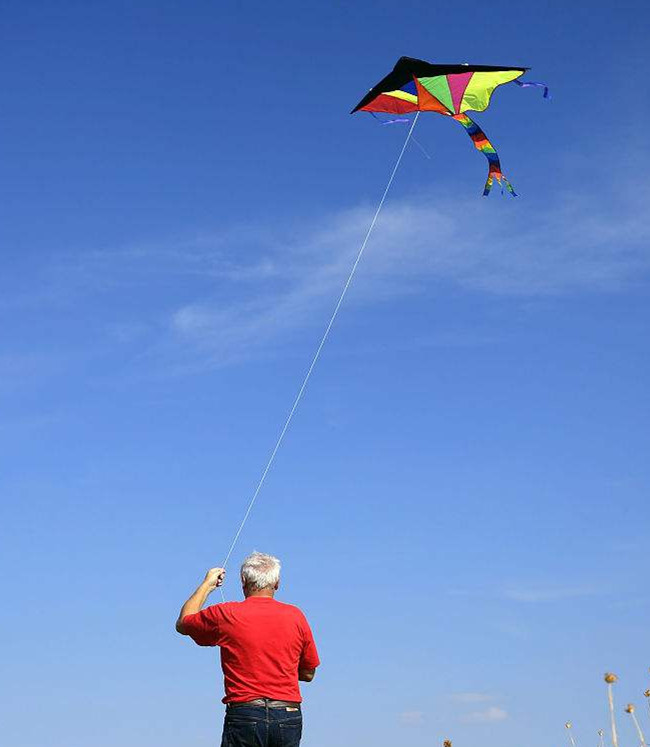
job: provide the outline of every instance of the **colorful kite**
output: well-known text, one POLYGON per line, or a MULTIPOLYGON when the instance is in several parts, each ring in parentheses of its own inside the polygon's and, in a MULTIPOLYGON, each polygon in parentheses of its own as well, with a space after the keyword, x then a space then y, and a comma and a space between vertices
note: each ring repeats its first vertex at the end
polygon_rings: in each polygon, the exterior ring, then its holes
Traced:
MULTIPOLYGON (((515 81, 520 85, 544 85, 536 83, 519 83, 517 79, 529 69, 524 67, 503 67, 462 64, 449 65, 435 64, 412 58, 401 57, 392 72, 376 85, 359 103, 352 111, 383 112, 393 114, 403 114, 415 112, 430 111, 451 117, 464 127, 477 149, 485 155, 489 164, 489 171, 483 194, 488 196, 495 179, 512 195, 517 195, 501 170, 498 154, 480 127, 467 115, 466 111, 483 111, 488 107, 493 92, 500 85, 515 81)), ((544 94, 548 99, 548 90, 544 94)))

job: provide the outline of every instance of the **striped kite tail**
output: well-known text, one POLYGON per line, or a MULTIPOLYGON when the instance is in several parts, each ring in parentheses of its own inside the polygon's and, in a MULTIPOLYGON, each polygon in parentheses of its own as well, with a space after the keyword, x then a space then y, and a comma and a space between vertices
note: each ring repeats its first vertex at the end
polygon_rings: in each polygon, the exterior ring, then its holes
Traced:
POLYGON ((511 184, 506 178, 501 170, 500 160, 494 147, 479 126, 469 117, 465 113, 453 115, 453 119, 457 121, 465 128, 475 147, 484 154, 488 161, 489 167, 488 176, 485 185, 483 195, 487 196, 490 192, 495 180, 506 190, 513 196, 517 196, 511 184))

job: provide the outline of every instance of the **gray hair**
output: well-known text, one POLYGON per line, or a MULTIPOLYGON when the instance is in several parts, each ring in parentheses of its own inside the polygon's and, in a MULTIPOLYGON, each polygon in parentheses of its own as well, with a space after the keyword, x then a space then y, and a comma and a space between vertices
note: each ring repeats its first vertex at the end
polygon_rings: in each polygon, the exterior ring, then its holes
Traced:
POLYGON ((253 591, 259 591, 266 588, 273 588, 279 583, 281 565, 279 560, 273 556, 255 551, 245 559, 241 567, 241 579, 245 587, 253 591))

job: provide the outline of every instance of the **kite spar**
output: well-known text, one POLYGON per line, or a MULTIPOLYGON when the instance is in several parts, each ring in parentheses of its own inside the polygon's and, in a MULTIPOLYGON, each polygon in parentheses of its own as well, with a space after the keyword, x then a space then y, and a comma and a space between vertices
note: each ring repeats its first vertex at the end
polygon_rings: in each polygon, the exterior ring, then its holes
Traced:
MULTIPOLYGON (((221 567, 225 569, 258 497, 305 391, 344 300, 378 219, 406 150, 419 116, 419 111, 414 117, 375 212, 332 313, 295 398, 268 460, 229 548, 221 567)), ((225 599, 221 590, 222 599, 225 599)))

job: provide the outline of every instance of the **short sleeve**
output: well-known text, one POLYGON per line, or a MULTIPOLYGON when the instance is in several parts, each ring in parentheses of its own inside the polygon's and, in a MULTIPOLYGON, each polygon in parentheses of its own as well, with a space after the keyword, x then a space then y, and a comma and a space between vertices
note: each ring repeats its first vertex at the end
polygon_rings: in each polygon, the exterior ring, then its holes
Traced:
POLYGON ((191 637, 199 646, 213 646, 217 645, 219 633, 219 622, 218 605, 214 605, 196 613, 184 616, 182 620, 182 624, 183 632, 191 637))
POLYGON ((303 636, 303 646, 299 663, 299 669, 314 669, 319 666, 320 662, 316 646, 311 629, 306 619, 303 618, 302 628, 303 636))

